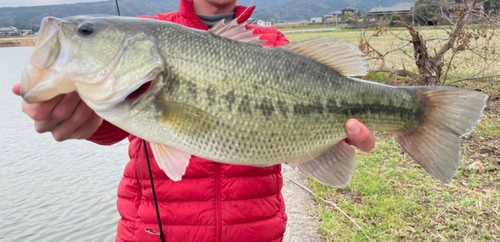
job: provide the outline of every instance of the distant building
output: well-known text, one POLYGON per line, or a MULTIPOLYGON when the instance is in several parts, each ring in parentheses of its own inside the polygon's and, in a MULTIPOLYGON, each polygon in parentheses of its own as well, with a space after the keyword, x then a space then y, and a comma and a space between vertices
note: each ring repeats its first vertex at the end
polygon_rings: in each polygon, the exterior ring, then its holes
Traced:
POLYGON ((376 7, 371 9, 368 13, 367 18, 371 19, 372 18, 378 19, 378 18, 386 16, 399 15, 401 16, 406 15, 411 15, 415 4, 411 2, 401 2, 389 7, 376 7))
POLYGON ((331 16, 331 23, 335 22, 335 18, 336 18, 336 22, 342 22, 344 15, 342 10, 336 10, 338 11, 333 11, 330 16, 331 16))
POLYGON ((310 23, 323 23, 323 17, 313 17, 312 19, 311 17, 310 23))
POLYGON ((344 9, 331 12, 323 16, 323 19, 324 23, 333 23, 338 22, 336 23, 344 22, 344 19, 345 15, 349 14, 352 18, 356 19, 360 17, 361 13, 360 10, 359 10, 352 8, 344 8, 344 9))
POLYGON ((352 8, 345 8, 341 10, 343 15, 345 16, 346 15, 349 13, 352 16, 359 16, 360 14, 360 10, 359 10, 352 8))
POLYGON ((256 23, 257 25, 265 27, 269 27, 273 25, 274 23, 274 21, 267 19, 263 19, 265 20, 258 20, 256 23))
POLYGON ((21 35, 32 35, 33 34, 32 30, 28 29, 26 30, 21 30, 21 35))
POLYGON ((3 36, 8 35, 6 36, 18 35, 19 33, 16 27, 12 26, 8 27, 1 27, 0 30, 0 35, 5 35, 3 36))
POLYGON ((328 24, 333 23, 335 22, 333 20, 335 15, 327 14, 323 16, 323 19, 324 23, 328 24))

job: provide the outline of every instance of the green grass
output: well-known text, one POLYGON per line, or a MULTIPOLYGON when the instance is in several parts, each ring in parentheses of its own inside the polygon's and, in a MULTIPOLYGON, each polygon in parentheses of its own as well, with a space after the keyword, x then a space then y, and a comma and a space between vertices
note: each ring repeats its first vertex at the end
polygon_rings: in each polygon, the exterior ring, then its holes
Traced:
POLYGON ((500 223, 500 215, 496 213, 500 210, 500 179, 497 171, 481 174, 473 173, 461 167, 451 186, 440 184, 415 163, 410 157, 403 155, 396 141, 391 136, 376 134, 377 146, 373 151, 366 153, 358 152, 358 166, 354 179, 346 189, 332 189, 311 180, 311 185, 314 192, 325 199, 332 201, 348 214, 362 227, 362 231, 357 230, 354 224, 331 206, 320 204, 318 216, 321 222, 321 230, 328 240, 335 241, 447 241, 451 240, 466 241, 498 241, 500 237, 499 229, 500 223))
MULTIPOLYGON (((497 78, 475 82, 463 82, 454 84, 471 89, 479 89, 490 94, 491 98, 483 119, 471 134, 463 138, 461 165, 450 186, 444 185, 432 177, 410 157, 402 151, 399 145, 390 134, 376 133, 376 148, 370 152, 357 152, 358 166, 354 178, 346 189, 333 189, 310 180, 310 185, 317 196, 335 203, 361 226, 361 231, 338 210, 317 200, 319 208, 317 216, 320 222, 320 230, 328 241, 500 241, 500 82, 497 78), (475 162, 480 162, 486 168, 486 173, 479 173, 465 169, 475 162)), ((302 33, 286 34, 292 42, 321 37, 342 38, 354 44, 360 43, 360 30, 342 30, 333 32, 302 33)), ((473 57, 461 56, 459 60, 466 62, 450 71, 449 80, 465 77, 478 68, 472 65, 473 57)), ((398 78, 384 73, 371 73, 363 79, 395 85, 408 85, 411 80, 398 78)), ((383 49, 388 49, 398 42, 393 35, 383 35, 374 39, 373 44, 383 49)), ((397 53, 392 61, 402 63, 411 70, 411 59, 401 58, 404 53, 397 53)), ((423 35, 444 37, 444 30, 424 29, 423 35)), ((390 30, 398 32, 404 36, 404 29, 390 30)), ((491 68, 491 74, 496 71, 496 63, 491 68)), ((406 50, 409 55, 413 55, 411 48, 406 50)))
POLYGON ((389 73, 381 72, 371 72, 373 73, 368 73, 364 78, 364 79, 376 82, 382 82, 390 78, 391 78, 389 73))
POLYGON ((495 118, 488 118, 479 123, 476 129, 477 129, 477 134, 480 136, 492 136, 500 139, 500 127, 498 118, 494 119, 495 118))

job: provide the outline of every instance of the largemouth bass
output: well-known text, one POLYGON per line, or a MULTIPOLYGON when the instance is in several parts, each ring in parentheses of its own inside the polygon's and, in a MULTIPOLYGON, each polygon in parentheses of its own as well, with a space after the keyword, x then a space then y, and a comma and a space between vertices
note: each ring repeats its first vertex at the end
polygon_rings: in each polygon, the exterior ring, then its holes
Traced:
POLYGON ((114 125, 151 143, 156 162, 173 181, 181 179, 192 155, 219 162, 244 165, 267 166, 286 162, 295 166, 321 183, 335 187, 346 187, 355 172, 356 160, 354 150, 343 141, 347 136, 343 125, 350 118, 357 118, 372 130, 392 132, 405 151, 433 176, 448 184, 458 168, 460 157, 460 137, 470 132, 481 118, 487 95, 480 92, 448 87, 394 87, 351 78, 366 75, 368 66, 356 46, 332 39, 316 39, 293 44, 280 48, 261 47, 257 38, 241 24, 234 22, 227 24, 220 23, 209 31, 196 30, 167 22, 134 18, 77 16, 64 19, 44 18, 34 53, 22 77, 21 94, 26 102, 42 102, 60 94, 77 91, 84 102, 100 116, 114 125))

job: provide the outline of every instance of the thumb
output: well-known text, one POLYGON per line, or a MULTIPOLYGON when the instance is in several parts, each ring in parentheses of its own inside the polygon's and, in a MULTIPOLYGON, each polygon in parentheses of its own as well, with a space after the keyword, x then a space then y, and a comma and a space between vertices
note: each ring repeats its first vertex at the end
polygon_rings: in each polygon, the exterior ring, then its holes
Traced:
POLYGON ((375 143, 374 138, 372 134, 367 127, 357 120, 355 119, 351 119, 347 121, 346 126, 346 130, 348 135, 347 142, 352 145, 355 146, 364 151, 369 151, 374 148, 375 143))
POLYGON ((16 83, 12 88, 12 92, 17 95, 20 96, 20 83, 16 83))

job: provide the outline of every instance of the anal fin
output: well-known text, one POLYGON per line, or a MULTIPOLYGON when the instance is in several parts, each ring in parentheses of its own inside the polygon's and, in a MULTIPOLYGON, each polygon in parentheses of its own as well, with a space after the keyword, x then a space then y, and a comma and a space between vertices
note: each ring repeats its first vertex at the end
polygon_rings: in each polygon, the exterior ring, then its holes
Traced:
POLYGON ((167 175, 171 180, 176 181, 180 181, 185 173, 186 169, 189 164, 189 161, 192 155, 172 147, 166 145, 154 143, 150 143, 156 161, 158 165, 167 175))
POLYGON ((291 164, 306 174, 312 177, 317 181, 323 184, 337 188, 345 188, 350 182, 355 172, 357 160, 353 148, 344 141, 341 141, 318 156, 308 162, 297 164, 291 164))

